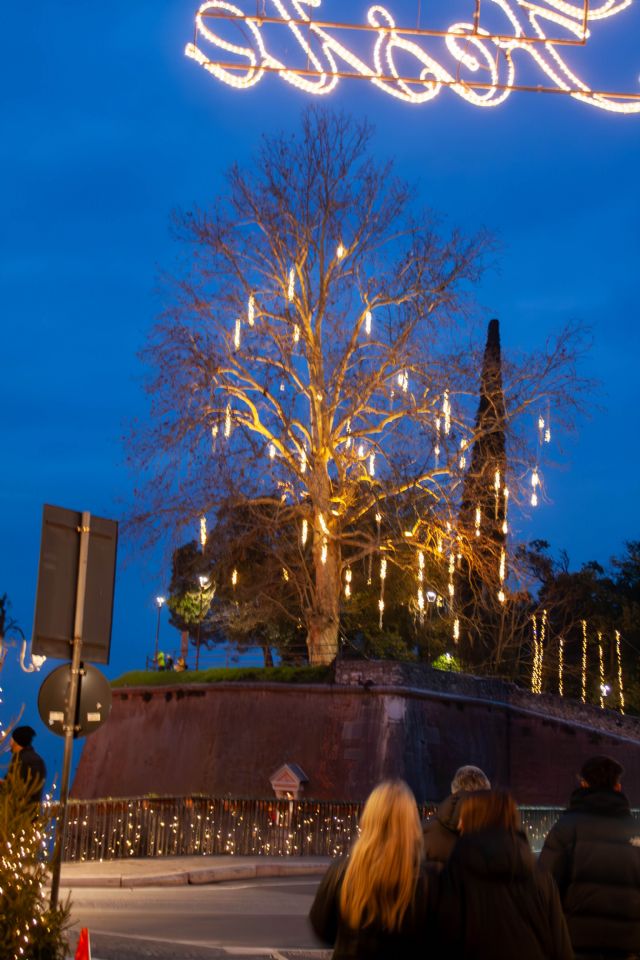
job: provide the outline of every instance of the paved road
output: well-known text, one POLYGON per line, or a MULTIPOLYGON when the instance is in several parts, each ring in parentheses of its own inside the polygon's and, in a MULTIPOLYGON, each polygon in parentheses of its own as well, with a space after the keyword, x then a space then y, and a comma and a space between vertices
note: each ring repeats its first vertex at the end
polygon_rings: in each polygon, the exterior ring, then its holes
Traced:
POLYGON ((74 953, 79 927, 89 927, 93 960, 141 960, 146 957, 166 960, 211 960, 216 957, 253 958, 305 958, 323 960, 331 955, 316 939, 307 922, 307 915, 319 878, 302 877, 234 882, 204 886, 187 886, 166 888, 74 890, 72 896, 74 925, 71 941, 74 953))

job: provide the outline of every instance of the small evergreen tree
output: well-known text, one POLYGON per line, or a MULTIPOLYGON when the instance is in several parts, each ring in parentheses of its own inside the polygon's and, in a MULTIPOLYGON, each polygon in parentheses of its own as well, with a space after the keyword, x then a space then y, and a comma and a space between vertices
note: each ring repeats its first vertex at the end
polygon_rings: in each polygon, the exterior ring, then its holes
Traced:
POLYGON ((23 780, 14 766, 0 788, 0 956, 5 960, 63 960, 68 954, 68 943, 65 932, 69 924, 70 901, 51 909, 46 901, 44 887, 49 865, 41 858, 49 819, 38 804, 32 801, 33 783, 23 780))

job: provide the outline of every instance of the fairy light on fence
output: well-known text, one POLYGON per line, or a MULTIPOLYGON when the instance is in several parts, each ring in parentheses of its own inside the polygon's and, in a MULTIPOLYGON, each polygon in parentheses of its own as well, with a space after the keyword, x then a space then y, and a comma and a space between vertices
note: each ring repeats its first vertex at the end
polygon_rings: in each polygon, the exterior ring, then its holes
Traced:
POLYGON ((581 702, 586 703, 587 671, 587 623, 584 619, 581 621, 582 625, 582 651, 581 674, 581 702))
POLYGON ((624 698, 622 665, 621 650, 621 637, 620 632, 616 629, 615 634, 616 647, 617 669, 618 687, 620 712, 624 715, 625 702, 624 698))

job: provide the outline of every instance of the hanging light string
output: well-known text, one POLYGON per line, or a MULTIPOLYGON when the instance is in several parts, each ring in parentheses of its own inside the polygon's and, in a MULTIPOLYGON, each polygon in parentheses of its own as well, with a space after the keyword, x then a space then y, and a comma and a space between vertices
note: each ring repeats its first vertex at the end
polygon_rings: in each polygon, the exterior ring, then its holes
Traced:
POLYGON ((586 703, 587 658, 587 623, 584 619, 581 621, 582 625, 582 659, 581 682, 581 702, 586 703))
POLYGON ((563 683, 564 661, 564 639, 561 635, 559 639, 558 666, 558 692, 560 696, 563 696, 563 683))
POLYGON ((538 693, 537 684, 538 651, 538 639, 537 618, 534 614, 531 619, 532 623, 533 654, 532 658, 531 693, 538 693))
POLYGON ((616 647, 617 667, 618 683, 619 699, 620 713, 624 715, 625 709, 624 711, 625 704, 623 688, 622 660, 621 657, 621 637, 620 633, 617 629, 615 632, 616 647))
POLYGON ((602 638, 602 632, 597 633, 598 642, 599 664, 600 688, 600 705, 601 709, 604 709, 605 684, 604 661, 602 638))
POLYGON ((384 600, 384 590, 387 571, 387 559, 383 556, 380 561, 380 595, 378 603, 379 611, 379 628, 382 629, 383 625, 383 617, 385 605, 384 600))
POLYGON ((546 636, 547 616, 547 610, 544 608, 542 615, 539 645, 539 657, 538 680, 538 693, 542 693, 543 673, 543 662, 546 636))
POLYGON ((424 595, 424 572, 425 560, 423 550, 418 550, 418 573, 417 578, 418 582, 417 593, 417 599, 420 616, 420 624, 424 623, 425 602, 424 595))

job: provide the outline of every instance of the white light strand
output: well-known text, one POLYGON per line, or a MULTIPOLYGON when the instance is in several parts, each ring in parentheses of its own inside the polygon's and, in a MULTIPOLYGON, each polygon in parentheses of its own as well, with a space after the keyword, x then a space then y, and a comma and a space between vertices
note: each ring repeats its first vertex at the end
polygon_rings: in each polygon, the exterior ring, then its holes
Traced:
POLYGON ((351 591, 352 573, 351 569, 348 565, 345 572, 345 583, 344 592, 347 599, 351 597, 351 591))
POLYGON ((537 491, 540 485, 539 473, 537 468, 535 468, 532 473, 531 480, 531 484, 532 490, 530 502, 533 507, 538 506, 538 495, 537 491))
POLYGON ((372 312, 368 309, 365 314, 365 332, 368 337, 371 333, 372 325, 372 312))
POLYGON ((376 453, 372 451, 369 456, 369 473, 370 477, 374 477, 375 473, 375 465, 376 453))
POLYGON ((458 644, 460 633, 460 623, 459 618, 455 618, 453 624, 452 636, 454 643, 458 644))
POLYGON ((338 245, 336 252, 336 256, 338 260, 342 260, 346 254, 346 250, 341 241, 338 245))
POLYGON ((465 454, 466 446, 466 441, 462 439, 460 441, 460 451, 461 451, 459 459, 459 469, 465 469, 466 465, 466 452, 465 454))
POLYGON ((620 713, 624 715, 625 701, 624 697, 623 684, 622 662, 621 653, 621 637, 620 633, 617 629, 615 632, 616 647, 617 667, 619 702, 620 713))
POLYGON ((225 415, 224 434, 225 438, 229 438, 231 434, 232 426, 232 416, 230 403, 226 405, 225 415))
POLYGON ((237 350, 239 349, 241 342, 241 322, 240 318, 236 318, 235 324, 234 335, 234 349, 237 350))
POLYGON ((200 541, 202 549, 204 550, 207 540, 207 523, 206 516, 203 515, 200 519, 200 541))
POLYGON ((296 323, 293 328, 293 339, 294 345, 298 343, 300 339, 300 325, 296 323))
POLYGON ((602 638, 602 632, 597 633, 598 642, 599 664, 600 692, 600 705, 601 709, 604 709, 605 701, 605 684, 604 661, 602 638))
POLYGON ((253 294, 251 294, 248 301, 247 318, 248 325, 253 328, 255 321, 255 299, 253 294))
POLYGON ((537 675, 538 663, 538 641, 537 618, 534 614, 532 617, 532 627, 533 649, 532 664, 531 687, 531 692, 535 694, 538 693, 537 675))
POLYGON ((499 571, 499 578, 501 583, 504 583, 505 578, 506 574, 506 552, 503 547, 500 554, 499 571))
POLYGON ((587 624, 586 620, 582 620, 582 649, 581 672, 581 702, 586 703, 587 674, 587 624))
POLYGON ((482 513, 481 508, 478 504, 475 509, 475 518, 474 520, 475 532, 476 538, 480 536, 481 529, 481 525, 482 513))
POLYGON ((379 629, 382 629, 383 625, 383 617, 385 605, 384 602, 384 590, 387 571, 387 559, 383 556, 380 562, 380 570, 379 574, 380 578, 380 595, 378 604, 379 610, 379 629))
POLYGON ((301 533, 301 543, 303 547, 305 546, 307 541, 308 535, 308 522, 306 518, 303 518, 302 522, 301 533))
POLYGON ((328 546, 326 537, 323 537, 321 547, 321 563, 326 566, 328 555, 328 546))
POLYGON ((560 696, 563 696, 563 683, 564 661, 564 640, 562 636, 559 639, 558 666, 558 692, 560 696))
POLYGON ((276 455, 276 447, 274 443, 270 442, 268 447, 268 451, 270 459, 274 459, 276 455))
POLYGON ((237 586, 238 580, 238 572, 237 568, 234 568, 232 572, 231 581, 233 587, 237 586))
POLYGON ((289 272, 288 279, 287 298, 289 302, 293 301, 295 293, 295 268, 292 266, 289 272))
POLYGON ((444 422, 444 429, 445 435, 449 435, 451 427, 451 406, 449 398, 449 393, 446 389, 443 396, 442 411, 444 422))

